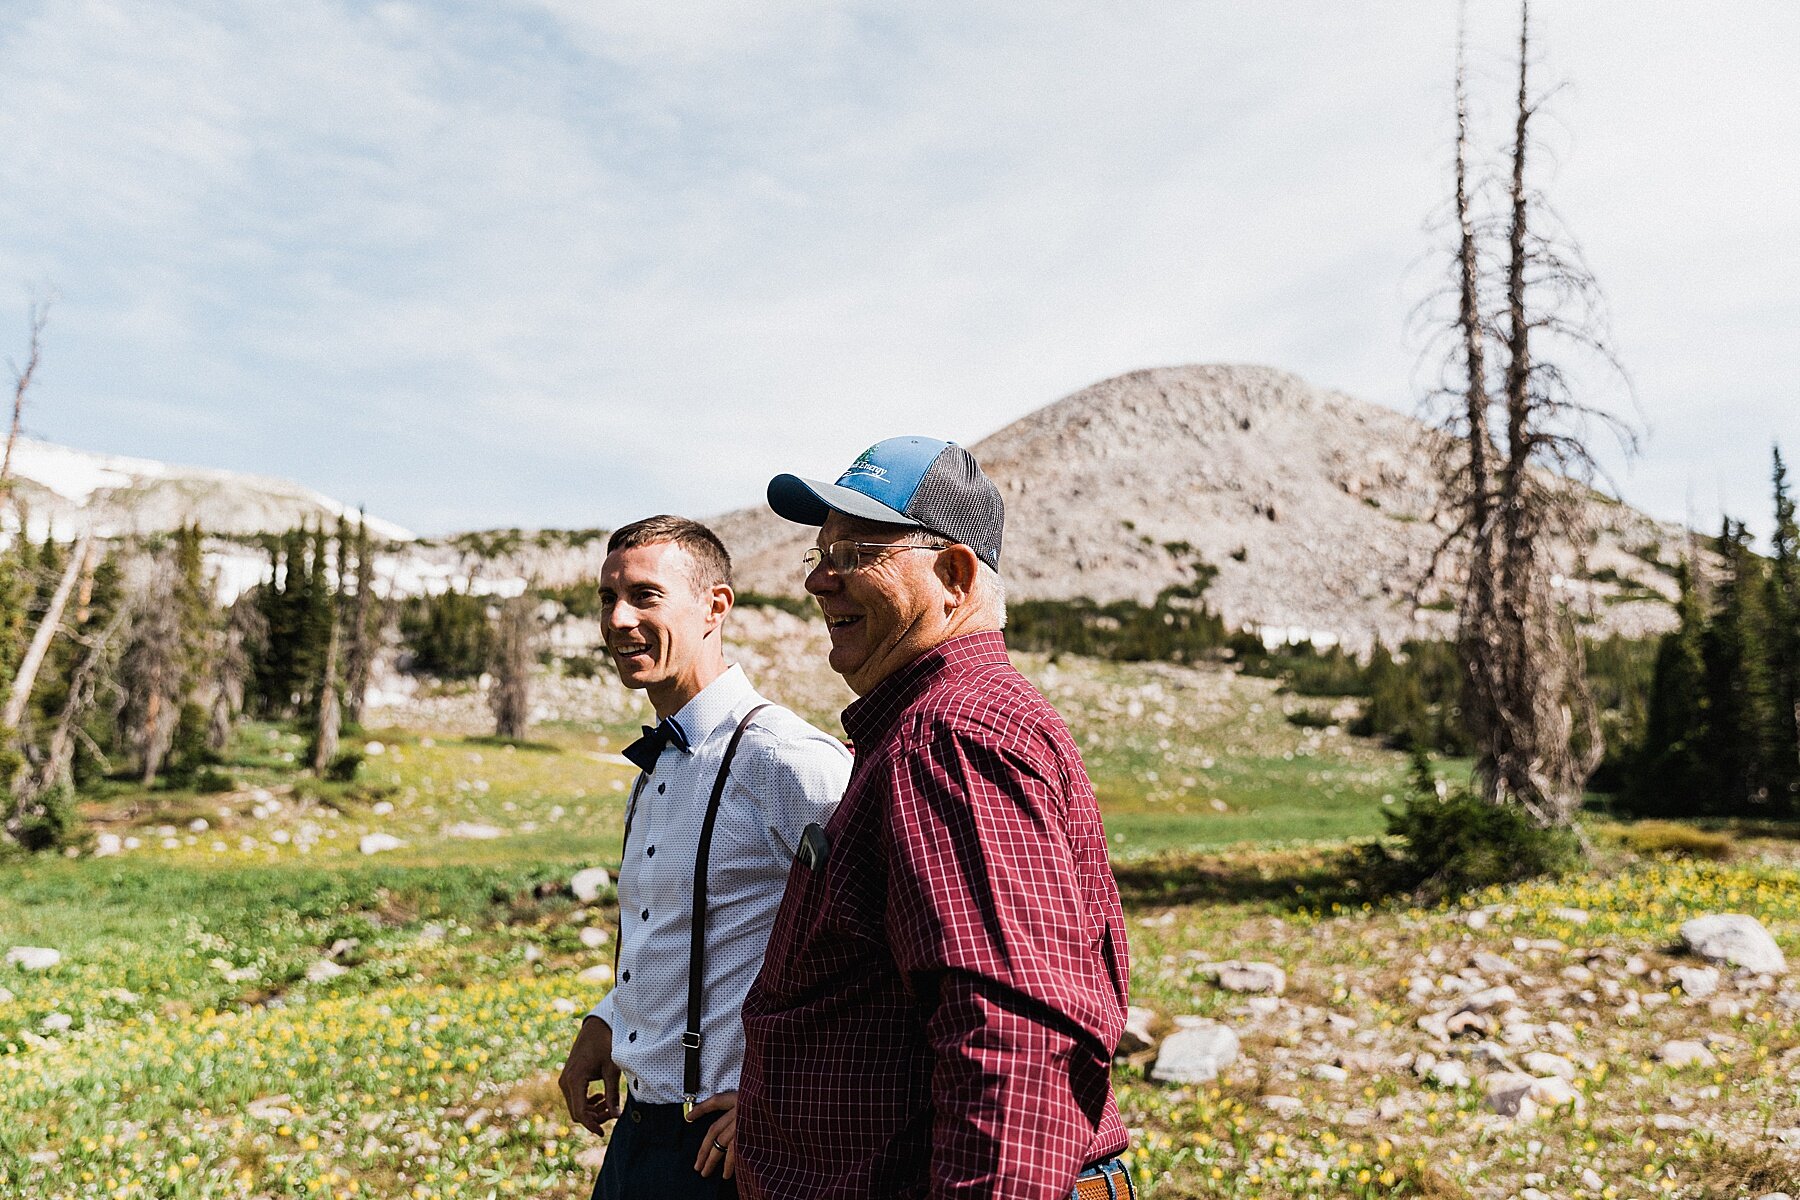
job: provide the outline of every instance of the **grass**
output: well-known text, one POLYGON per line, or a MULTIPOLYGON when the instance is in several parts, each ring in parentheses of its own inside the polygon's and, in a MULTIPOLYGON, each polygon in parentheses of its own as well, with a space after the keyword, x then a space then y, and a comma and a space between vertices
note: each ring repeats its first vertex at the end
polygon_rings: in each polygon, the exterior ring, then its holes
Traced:
MULTIPOLYGON (((616 864, 622 805, 632 771, 615 753, 636 727, 570 721, 539 728, 528 745, 394 728, 360 734, 366 762, 352 783, 295 782, 296 734, 264 725, 244 729, 223 768, 238 784, 230 793, 150 792, 118 783, 86 812, 98 831, 140 843, 120 856, 0 863, 0 945, 53 945, 64 960, 47 972, 0 972, 0 1192, 46 1200, 252 1200, 257 1197, 578 1198, 588 1194, 595 1141, 568 1123, 553 1082, 579 1017, 607 986, 579 976, 610 961, 610 947, 588 948, 582 930, 614 926, 611 905, 580 906, 560 887, 578 867, 616 864), (400 849, 364 856, 358 840, 376 830, 401 838, 400 849), (499 827, 495 839, 452 837, 467 822, 499 827), (318 969, 336 947, 341 974, 318 969)), ((1212 1086, 1173 1088, 1148 1081, 1142 1063, 1117 1068, 1116 1091, 1133 1133, 1132 1169, 1151 1197, 1300 1196, 1511 1197, 1528 1185, 1561 1197, 1726 1196, 1793 1185, 1796 1165, 1773 1132, 1799 1124, 1800 1011, 1753 992, 1736 1016, 1714 1018, 1647 975, 1626 986, 1671 997, 1630 1017, 1606 1003, 1537 1012, 1575 1028, 1584 1112, 1514 1129, 1485 1112, 1476 1096, 1425 1088, 1392 1062, 1419 1042, 1413 980, 1455 974, 1478 951, 1511 957, 1543 987, 1584 961, 1605 972, 1634 955, 1660 973, 1680 921, 1709 910, 1757 914, 1793 954, 1800 929, 1800 847, 1787 827, 1734 827, 1730 863, 1661 851, 1692 844, 1695 829, 1597 826, 1606 858, 1588 874, 1483 893, 1440 908, 1362 904, 1335 869, 1343 839, 1380 834, 1385 799, 1403 793, 1402 757, 1348 736, 1316 706, 1299 725, 1272 683, 1201 672, 1021 656, 1023 666, 1070 719, 1102 801, 1130 922, 1134 1000, 1161 1015, 1215 1016, 1243 1029, 1245 1058, 1212 1086), (1292 1026, 1256 1019, 1196 970, 1200 960, 1235 957, 1283 963, 1292 1026), (1704 1031, 1721 1038, 1716 1068, 1674 1073, 1650 1057, 1658 1039, 1704 1031), (1310 1064, 1338 1053, 1366 1054, 1344 1083, 1315 1077, 1310 1064), (1290 1096, 1301 1112, 1284 1118, 1263 1104, 1265 1095, 1290 1096), (1655 1129, 1652 1114, 1686 1111, 1686 1129, 1655 1129), (1614 1191, 1587 1193, 1582 1171, 1597 1171, 1614 1191), (1332 1032, 1326 1013, 1354 1018, 1355 1033, 1332 1032)))

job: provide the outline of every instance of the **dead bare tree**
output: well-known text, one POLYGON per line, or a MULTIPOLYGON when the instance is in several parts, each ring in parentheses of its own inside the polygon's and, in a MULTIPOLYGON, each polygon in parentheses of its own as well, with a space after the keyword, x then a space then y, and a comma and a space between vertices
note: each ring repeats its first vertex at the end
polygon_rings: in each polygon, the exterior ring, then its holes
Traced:
POLYGON ((29 337, 26 361, 23 369, 9 359, 9 365, 14 372, 15 384, 10 427, 3 458, 0 458, 0 493, 10 491, 12 458, 17 440, 21 432, 23 412, 27 394, 40 363, 42 338, 53 296, 47 295, 31 303, 29 314, 29 337))
POLYGON ((253 669, 253 656, 266 642, 268 630, 266 618, 250 593, 244 593, 230 606, 218 653, 215 659, 211 709, 209 715, 208 746, 215 751, 224 749, 237 722, 244 710, 248 685, 253 669))
POLYGON ((1531 37, 1529 0, 1521 0, 1513 126, 1503 181, 1488 189, 1472 187, 1467 64, 1460 37, 1456 77, 1455 229, 1454 314, 1441 330, 1450 341, 1449 372, 1435 398, 1445 439, 1438 458, 1445 505, 1455 519, 1441 551, 1456 551, 1464 566, 1456 641, 1464 677, 1463 718, 1478 748, 1477 775, 1490 802, 1520 804, 1543 826, 1569 825, 1603 749, 1573 620, 1555 585, 1557 545, 1579 549, 1584 544, 1583 507, 1598 466, 1587 445, 1593 424, 1609 427, 1629 453, 1636 445, 1630 424, 1584 395, 1545 348, 1595 361, 1621 381, 1624 374, 1606 342, 1603 300, 1591 271, 1529 179, 1534 119, 1543 100, 1530 89, 1531 37))
POLYGON ((168 752, 179 713, 185 663, 175 569, 167 560, 157 562, 134 599, 129 631, 119 666, 121 727, 139 758, 143 786, 151 787, 168 752))
POLYGON ((527 732, 530 710, 530 674, 540 631, 536 605, 527 589, 526 593, 508 601, 501 607, 493 649, 493 679, 488 702, 495 718, 497 737, 522 740, 527 732))
POLYGON ((100 685, 116 652, 118 635, 130 619, 131 612, 129 602, 120 604, 103 629, 84 637, 77 635, 85 650, 70 672, 67 696, 45 747, 44 756, 26 787, 20 789, 15 821, 30 817, 30 806, 43 794, 59 786, 72 786, 72 761, 81 723, 94 708, 100 685))

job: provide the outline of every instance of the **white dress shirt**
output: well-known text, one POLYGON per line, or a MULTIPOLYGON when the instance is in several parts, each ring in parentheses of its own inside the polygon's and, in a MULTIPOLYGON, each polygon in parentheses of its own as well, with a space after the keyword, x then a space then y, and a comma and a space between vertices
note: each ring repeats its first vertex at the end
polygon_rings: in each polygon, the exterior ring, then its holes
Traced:
MULTIPOLYGON (((682 1099, 693 879, 701 825, 726 746, 743 714, 764 701, 735 664, 671 717, 689 742, 687 751, 669 743, 635 789, 629 839, 618 880, 621 926, 615 988, 591 1011, 612 1029, 613 1055, 639 1101, 674 1104, 682 1099)), ((709 854, 701 1054, 701 1098, 737 1088, 744 1050, 741 1005, 762 964, 763 954, 802 831, 810 822, 826 823, 845 790, 852 759, 842 744, 783 707, 771 706, 759 713, 736 749, 721 802, 709 854)))

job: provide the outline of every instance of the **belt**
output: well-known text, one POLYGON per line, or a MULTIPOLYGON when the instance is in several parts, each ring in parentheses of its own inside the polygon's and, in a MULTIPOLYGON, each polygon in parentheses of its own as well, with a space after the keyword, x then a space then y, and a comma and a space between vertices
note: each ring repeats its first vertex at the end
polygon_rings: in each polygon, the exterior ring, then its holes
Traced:
POLYGON ((1135 1187, 1126 1168, 1116 1156, 1088 1167, 1082 1172, 1070 1194, 1070 1200, 1136 1200, 1135 1187))

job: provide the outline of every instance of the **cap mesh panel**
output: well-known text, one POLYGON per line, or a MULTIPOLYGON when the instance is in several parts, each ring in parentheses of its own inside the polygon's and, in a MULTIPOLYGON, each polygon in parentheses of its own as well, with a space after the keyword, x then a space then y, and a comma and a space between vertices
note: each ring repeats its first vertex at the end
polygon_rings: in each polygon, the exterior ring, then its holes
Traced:
POLYGON ((981 471, 973 456, 960 446, 948 446, 929 466, 905 512, 930 530, 972 548, 979 558, 998 570, 1004 519, 1003 503, 997 488, 981 471))

